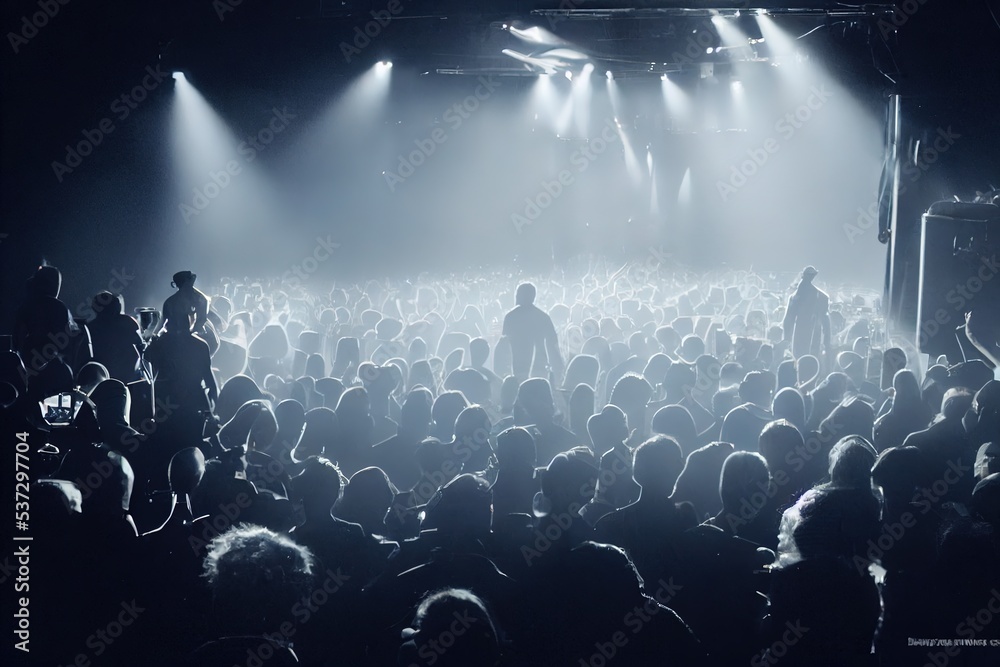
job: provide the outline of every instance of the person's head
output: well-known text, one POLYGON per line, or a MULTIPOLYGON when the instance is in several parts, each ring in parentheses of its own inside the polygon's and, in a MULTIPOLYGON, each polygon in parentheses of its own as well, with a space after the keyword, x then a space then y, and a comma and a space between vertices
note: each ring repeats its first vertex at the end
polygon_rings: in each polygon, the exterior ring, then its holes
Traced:
POLYGON ((959 387, 948 389, 942 398, 940 415, 944 420, 960 421, 971 408, 973 401, 973 394, 964 388, 959 387))
POLYGON ((441 667, 494 667, 500 662, 500 645, 496 625, 484 602, 470 590, 450 588, 427 595, 418 606, 412 625, 403 632, 404 643, 400 649, 398 659, 400 667, 412 667, 435 664, 441 667))
POLYGON ((171 491, 180 496, 192 493, 200 482, 205 472, 205 459, 200 449, 193 447, 180 450, 172 456, 168 465, 168 478, 171 491))
POLYGON ((750 371, 740 384, 739 391, 740 398, 745 401, 766 409, 770 409, 775 383, 775 379, 772 373, 765 371, 750 371))
POLYGON ((369 417, 370 405, 368 394, 364 388, 355 386, 348 389, 341 395, 337 403, 336 412, 338 419, 343 422, 355 421, 369 417))
POLYGON ((622 444, 629 436, 629 428, 626 414, 618 407, 614 405, 606 405, 600 413, 591 416, 587 421, 587 429, 590 437, 595 446, 601 449, 622 444))
POLYGON ((245 445, 251 450, 262 451, 270 445, 277 432, 277 424, 269 402, 260 400, 249 401, 241 406, 234 417, 223 426, 219 433, 219 440, 226 449, 238 446, 245 445))
POLYGON ((342 474, 333 462, 323 457, 315 456, 305 460, 302 471, 291 479, 291 488, 290 493, 294 500, 301 502, 308 517, 320 518, 329 516, 332 508, 339 498, 343 483, 342 474))
POLYGON ((284 399, 274 407, 274 415, 278 429, 276 436, 276 443, 288 448, 296 443, 303 427, 305 422, 305 410, 302 404, 293 399, 284 399))
POLYGON ((302 427, 295 445, 291 452, 292 461, 300 462, 304 461, 310 457, 323 455, 327 448, 332 446, 339 432, 338 416, 333 410, 323 407, 310 409, 304 416, 302 427))
POLYGON ((799 278, 799 284, 812 284, 813 280, 818 274, 818 270, 814 267, 810 265, 805 267, 802 271, 799 278))
POLYGON ((866 379, 866 358, 859 354, 853 351, 844 351, 837 355, 837 364, 851 380, 855 387, 860 387, 866 379))
POLYGON ((400 421, 399 426, 400 430, 414 435, 422 439, 429 431, 432 415, 433 396, 429 390, 423 387, 416 387, 407 394, 400 409, 400 421))
POLYGON ((873 446, 864 438, 859 436, 847 436, 836 443, 829 454, 829 472, 832 485, 839 488, 850 488, 862 490, 871 490, 871 472, 877 457, 877 453, 873 446))
POLYGON ((290 611, 310 590, 315 563, 312 553, 286 536, 256 525, 242 525, 224 532, 209 543, 203 565, 204 575, 212 595, 216 613, 227 626, 229 632, 243 634, 270 632, 288 616, 290 611))
POLYGON ((197 276, 190 271, 180 271, 173 275, 171 286, 180 289, 194 286, 197 276))
POLYGON ((649 357, 645 365, 641 374, 651 385, 656 386, 661 385, 666 374, 672 362, 668 356, 661 352, 657 352, 649 357))
POLYGON ((758 441, 758 450, 767 462, 769 469, 773 472, 779 469, 784 469, 788 466, 786 462, 788 457, 798 449, 800 451, 804 444, 803 436, 797 428, 786 420, 775 420, 768 423, 761 432, 758 441))
POLYGON ((705 343, 697 334, 689 334, 683 338, 678 352, 685 361, 692 363, 700 356, 704 354, 705 350, 705 343))
POLYGON ((55 267, 47 264, 43 264, 37 268, 35 272, 29 280, 27 285, 29 293, 39 296, 54 298, 58 298, 61 288, 61 283, 62 279, 61 272, 55 267))
MULTIPOLYGON (((96 386, 89 396, 96 406, 96 418, 100 427, 104 428, 127 424, 130 410, 130 396, 127 388, 121 381, 114 379, 107 379, 96 386)), ((105 443, 114 448, 119 443, 105 443)))
POLYGON ((472 340, 469 345, 470 353, 470 365, 475 368, 479 368, 485 366, 490 354, 490 347, 489 343, 486 339, 479 337, 472 340))
POLYGON ((910 502, 917 490, 927 485, 927 462, 919 449, 912 446, 894 447, 884 450, 877 458, 871 470, 872 485, 880 489, 887 504, 898 504, 910 502))
POLYGON ((777 374, 777 387, 779 391, 786 388, 792 388, 796 387, 798 379, 797 375, 797 371, 794 360, 790 359, 786 359, 778 365, 777 374))
POLYGON ((729 361, 722 365, 719 372, 719 384, 721 389, 737 389, 747 374, 740 363, 733 361, 729 361))
POLYGON ((555 414, 555 409, 550 385, 547 379, 541 378, 532 378, 522 382, 519 387, 514 404, 514 413, 515 421, 520 424, 543 423, 548 423, 552 421, 555 414))
POLYGON ((874 426, 874 411, 871 405, 856 396, 849 396, 842 401, 833 410, 820 424, 820 433, 830 441, 835 441, 848 436, 860 436, 870 443, 873 438, 874 426))
POLYGON ((379 467, 367 467, 355 473, 344 487, 341 496, 335 503, 333 514, 340 519, 362 525, 369 532, 378 532, 383 529, 382 523, 397 493, 396 489, 385 473, 379 467))
POLYGON ((596 386, 600 370, 600 363, 596 356, 583 354, 579 354, 572 357, 567 365, 564 384, 565 387, 574 387, 581 383, 586 384, 592 387, 596 386))
POLYGON ((893 377, 892 384, 894 392, 893 404, 893 408, 897 407, 910 409, 921 404, 921 397, 920 386, 915 374, 911 371, 907 369, 903 369, 896 372, 893 377))
POLYGON ((783 516, 779 536, 779 561, 783 566, 799 560, 838 559, 854 562, 855 556, 864 559, 869 549, 869 543, 878 533, 879 504, 871 493, 832 487, 818 487, 806 492, 783 516))
POLYGON ((805 428, 806 421, 805 414, 805 405, 802 396, 798 390, 791 387, 787 387, 780 390, 774 397, 772 404, 772 413, 776 419, 783 419, 788 421, 801 429, 805 428))
POLYGON ((102 364, 95 361, 90 361, 82 366, 76 376, 76 383, 82 392, 89 395, 99 384, 110 378, 110 374, 107 368, 102 364))
POLYGON ((652 395, 652 386, 641 376, 634 373, 627 373, 616 382, 609 398, 609 403, 618 406, 632 418, 634 428, 643 429, 645 420, 639 421, 645 413, 646 406, 652 395))
POLYGON ((593 496, 599 475, 598 469, 571 451, 556 455, 541 473, 541 496, 548 501, 550 512, 556 513, 565 512, 572 514, 578 512, 593 496))
POLYGON ((687 454, 696 449, 698 434, 695 422, 689 411, 685 407, 678 405, 667 405, 657 410, 652 419, 651 426, 653 434, 660 434, 669 436, 675 439, 687 454))
POLYGON ((492 430, 492 423, 486 410, 481 405, 470 405, 462 410, 455 421, 454 432, 455 440, 467 448, 473 449, 473 458, 478 460, 477 452, 484 452, 489 450, 489 435, 492 430))
POLYGON ((96 318, 101 319, 111 316, 120 315, 124 313, 124 298, 119 294, 114 294, 108 291, 102 291, 93 297, 91 303, 91 308, 96 318))
POLYGON ((678 399, 683 397, 686 392, 692 390, 696 385, 696 374, 694 365, 681 362, 675 362, 668 368, 664 378, 663 385, 669 399, 678 399))
POLYGON ((500 468, 529 467, 534 467, 536 463, 536 449, 534 439, 528 430, 520 427, 513 427, 505 430, 498 435, 496 441, 496 457, 500 468))
POLYGON ((435 436, 444 441, 450 440, 454 435, 456 422, 459 415, 469 404, 464 395, 458 391, 447 391, 440 394, 434 401, 432 407, 433 429, 435 436))
POLYGON ((533 304, 536 296, 536 287, 531 283, 522 283, 517 288, 515 298, 516 305, 524 306, 533 304))
POLYGON ((684 467, 685 460, 680 445, 673 438, 663 435, 657 435, 645 441, 635 450, 633 458, 633 478, 642 488, 643 493, 655 496, 669 496, 672 492, 677 479, 684 467))
POLYGON ((657 328, 653 334, 660 345, 663 352, 669 356, 674 354, 681 342, 680 336, 672 326, 666 325, 657 328))
POLYGON ((228 379, 220 390, 218 399, 216 403, 216 414, 223 423, 228 422, 242 405, 251 400, 260 400, 266 398, 254 380, 248 376, 240 374, 228 379))
MULTIPOLYGON (((752 502, 752 497, 756 494, 766 495, 770 481, 770 472, 766 460, 759 453, 743 451, 735 451, 725 459, 720 477, 719 490, 724 510, 728 513, 739 513, 744 506, 744 500, 748 501, 746 505, 752 509, 758 507, 759 503, 752 502)), ((741 516, 745 521, 749 518, 741 516)))

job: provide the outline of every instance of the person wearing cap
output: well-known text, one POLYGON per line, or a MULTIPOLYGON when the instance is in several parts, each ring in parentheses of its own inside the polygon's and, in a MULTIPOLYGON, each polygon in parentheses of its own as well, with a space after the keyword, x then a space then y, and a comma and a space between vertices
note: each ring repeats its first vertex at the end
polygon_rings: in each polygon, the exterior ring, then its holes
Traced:
POLYGON ((829 311, 829 296, 814 286, 812 281, 819 272, 813 266, 807 266, 803 270, 795 290, 789 299, 784 320, 782 325, 785 339, 791 341, 791 349, 796 358, 809 354, 819 356, 821 348, 827 351, 831 350, 831 327, 829 311))

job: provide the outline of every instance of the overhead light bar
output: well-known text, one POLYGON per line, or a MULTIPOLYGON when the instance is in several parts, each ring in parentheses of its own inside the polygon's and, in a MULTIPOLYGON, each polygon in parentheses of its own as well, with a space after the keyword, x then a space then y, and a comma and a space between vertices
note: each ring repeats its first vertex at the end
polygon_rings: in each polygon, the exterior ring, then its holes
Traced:
POLYGON ((855 8, 851 7, 834 9, 781 7, 777 8, 732 8, 700 9, 669 7, 656 8, 550 9, 535 9, 529 13, 534 16, 584 20, 613 19, 654 19, 668 17, 709 18, 713 17, 738 18, 743 11, 752 15, 773 14, 808 16, 826 16, 836 18, 853 18, 876 17, 894 12, 894 6, 889 3, 861 5, 855 8))

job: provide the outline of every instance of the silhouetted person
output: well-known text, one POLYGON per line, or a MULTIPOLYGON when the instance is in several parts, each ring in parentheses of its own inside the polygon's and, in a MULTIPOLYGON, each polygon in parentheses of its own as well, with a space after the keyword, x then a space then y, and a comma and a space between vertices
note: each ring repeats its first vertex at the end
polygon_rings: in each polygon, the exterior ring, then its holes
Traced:
POLYGON ((549 382, 542 378, 533 378, 520 383, 513 408, 514 424, 527 427, 533 426, 532 434, 535 441, 538 465, 546 465, 557 454, 578 444, 574 434, 555 422, 555 408, 549 382))
POLYGON ((63 276, 55 266, 43 265, 38 268, 25 284, 25 297, 16 311, 14 329, 14 348, 20 355, 29 376, 37 375, 49 361, 59 358, 75 369, 90 358, 89 340, 74 320, 69 310, 59 298, 63 276), (87 349, 83 355, 78 354, 78 349, 82 345, 87 349))
POLYGON ((496 454, 497 464, 496 480, 492 486, 494 513, 494 522, 510 514, 531 514, 535 495, 539 490, 539 477, 536 473, 535 444, 529 432, 525 428, 515 427, 504 431, 497 436, 496 454))
POLYGON ((469 404, 464 395, 456 391, 447 391, 438 395, 434 400, 432 411, 432 422, 429 435, 436 438, 442 442, 450 442, 454 436, 455 423, 459 415, 469 404))
POLYGON ((136 380, 140 354, 143 344, 139 330, 139 325, 134 318, 124 314, 124 305, 122 297, 105 291, 96 295, 92 302, 92 308, 96 316, 87 323, 92 342, 94 359, 105 366, 112 377, 127 383, 136 380))
POLYGON ((779 390, 775 395, 772 401, 772 411, 774 419, 783 419, 795 426, 804 434, 806 433, 806 423, 805 404, 802 395, 793 387, 786 387, 779 390))
POLYGON ((200 334, 204 333, 208 320, 208 312, 209 302, 208 297, 194 286, 197 276, 190 271, 181 271, 174 274, 171 286, 179 290, 166 299, 163 305, 163 313, 160 328, 164 328, 169 331, 172 327, 200 334))
POLYGON ((642 579, 624 551, 615 546, 587 541, 565 555, 562 567, 538 588, 537 603, 529 612, 537 621, 530 639, 528 656, 539 663, 556 667, 578 667, 582 664, 601 664, 602 653, 614 655, 605 663, 646 667, 667 664, 690 667, 709 664, 697 639, 685 623, 670 606, 676 587, 669 580, 653 581, 642 579))
POLYGON ((588 430, 596 452, 600 452, 600 472, 593 499, 581 510, 581 514, 593 527, 603 516, 635 501, 639 495, 639 487, 633 478, 632 463, 633 454, 626 441, 630 436, 629 425, 625 413, 616 405, 607 405, 600 413, 592 416, 588 421, 588 430))
POLYGON ((652 395, 652 387, 645 379, 635 373, 627 373, 616 382, 610 396, 608 403, 617 406, 623 410, 627 416, 630 429, 636 431, 638 440, 644 438, 648 433, 647 405, 652 395))
POLYGON ((448 458, 458 470, 469 473, 478 474, 490 466, 492 450, 490 443, 490 434, 493 429, 493 425, 485 409, 478 405, 471 405, 462 410, 455 422, 454 437, 451 441, 444 443, 448 458))
POLYGON ((359 524, 369 535, 385 535, 387 531, 384 521, 394 498, 398 492, 388 477, 379 467, 367 467, 355 473, 344 488, 341 496, 334 506, 333 515, 347 522, 359 524))
POLYGON ((732 443, 737 450, 752 451, 756 450, 757 440, 765 425, 774 418, 770 411, 775 380, 773 374, 767 372, 751 371, 740 385, 739 396, 743 403, 729 412, 725 417, 719 440, 732 443))
POLYGON ((426 388, 415 388, 407 394, 402 406, 399 427, 396 435, 374 445, 371 450, 371 461, 385 472, 397 489, 410 489, 420 480, 420 471, 416 459, 417 448, 429 433, 432 410, 432 395, 426 388))
POLYGON ((503 323, 503 335, 510 341, 514 376, 523 381, 533 376, 548 377, 544 370, 548 366, 556 378, 561 378, 563 370, 556 331, 549 315, 534 305, 536 290, 532 283, 524 283, 518 286, 515 297, 516 307, 505 315, 503 323))
POLYGON ((198 648, 191 660, 192 665, 227 664, 244 660, 263 644, 269 648, 270 662, 283 666, 297 663, 295 653, 286 646, 265 638, 284 622, 294 625, 293 608, 311 594, 317 573, 317 565, 310 551, 287 537, 258 526, 246 525, 227 531, 211 542, 204 564, 204 575, 211 592, 214 624, 213 633, 218 638, 198 648))
POLYGON ((372 438, 377 442, 387 439, 396 433, 398 426, 389 416, 391 395, 401 383, 401 374, 398 368, 392 365, 378 366, 370 362, 364 362, 359 367, 358 375, 368 393, 370 402, 370 408, 373 420, 372 438))
POLYGON ((796 358, 809 354, 819 357, 822 350, 829 352, 831 348, 831 329, 829 311, 829 296, 814 286, 813 281, 818 272, 813 266, 807 266, 802 272, 794 291, 789 298, 783 325, 785 339, 791 341, 791 349, 796 358))
POLYGON ((291 480, 291 499, 301 504, 305 521, 290 532, 291 537, 311 551, 325 570, 343 573, 351 588, 360 589, 384 568, 384 561, 379 561, 380 551, 377 547, 377 541, 369 537, 360 525, 339 519, 332 514, 332 509, 340 497, 343 480, 341 473, 330 460, 320 457, 311 457, 304 462, 303 470, 291 480))
POLYGON ((679 568, 679 555, 675 548, 676 536, 699 523, 690 504, 676 505, 672 497, 675 483, 684 465, 683 455, 677 442, 666 436, 656 436, 643 443, 635 450, 633 468, 634 481, 641 489, 637 501, 603 517, 597 524, 595 530, 598 541, 614 544, 623 548, 629 555, 643 579, 650 581, 665 580, 679 568))
POLYGON ((699 436, 693 419, 687 409, 680 405, 667 405, 657 410, 652 419, 651 428, 653 434, 670 436, 678 442, 686 456, 695 450, 699 444, 699 436))
POLYGON ((916 447, 926 459, 932 480, 945 480, 946 488, 941 501, 968 503, 975 481, 971 470, 975 460, 976 450, 971 447, 962 421, 972 404, 973 396, 966 389, 949 389, 943 397, 940 416, 927 428, 910 434, 904 441, 904 447, 916 447))
POLYGON ((290 452, 290 459, 294 464, 288 468, 296 474, 301 471, 302 465, 311 457, 329 457, 328 451, 332 448, 339 435, 339 427, 337 414, 331 409, 323 407, 310 410, 304 414, 299 436, 290 452))
POLYGON ((767 648, 755 658, 764 662, 774 661, 778 653, 782 652, 781 664, 826 667, 869 664, 871 647, 880 611, 879 592, 867 569, 857 567, 853 557, 862 558, 870 540, 877 534, 878 506, 870 492, 833 488, 811 491, 804 495, 782 520, 781 549, 777 566, 772 571, 768 613, 763 624, 763 643, 767 648))
POLYGON ((367 391, 362 387, 355 386, 345 391, 339 399, 336 410, 339 427, 338 436, 328 455, 336 459, 339 467, 346 474, 352 474, 367 464, 373 442, 372 431, 374 424, 370 411, 367 391))
POLYGON ((176 437, 174 444, 181 449, 201 440, 206 413, 212 410, 219 393, 212 370, 208 344, 184 326, 174 326, 151 341, 145 352, 145 358, 152 366, 154 373, 154 396, 157 400, 157 422, 162 421, 176 437))
POLYGON ((402 667, 410 667, 414 665, 439 665, 443 667, 495 667, 500 664, 501 651, 500 642, 494 620, 482 600, 469 590, 452 588, 431 594, 424 598, 418 607, 411 627, 404 630, 402 636, 405 641, 400 649, 398 664, 402 667), (456 618, 460 620, 460 625, 455 625, 456 618))
POLYGON ((687 455, 684 467, 676 482, 673 495, 675 502, 687 502, 692 505, 700 521, 720 511, 721 503, 717 485, 725 460, 735 450, 730 443, 714 442, 699 448, 687 455))

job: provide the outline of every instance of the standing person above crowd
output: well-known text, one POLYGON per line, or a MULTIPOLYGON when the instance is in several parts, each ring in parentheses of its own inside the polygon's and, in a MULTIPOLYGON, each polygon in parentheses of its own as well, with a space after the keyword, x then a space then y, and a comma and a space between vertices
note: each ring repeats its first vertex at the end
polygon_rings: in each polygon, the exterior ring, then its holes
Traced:
POLYGON ((503 321, 503 335, 509 339, 512 356, 513 375, 522 381, 535 376, 548 378, 544 370, 547 366, 558 379, 563 373, 563 364, 555 328, 549 315, 534 305, 537 290, 532 283, 522 283, 517 287, 515 299, 517 306, 506 314, 503 321))
POLYGON ((819 357, 821 349, 829 353, 831 349, 831 326, 829 310, 829 296, 812 284, 818 272, 813 266, 807 266, 803 270, 792 294, 789 298, 785 316, 782 326, 785 339, 791 341, 791 349, 796 358, 809 354, 819 357))

